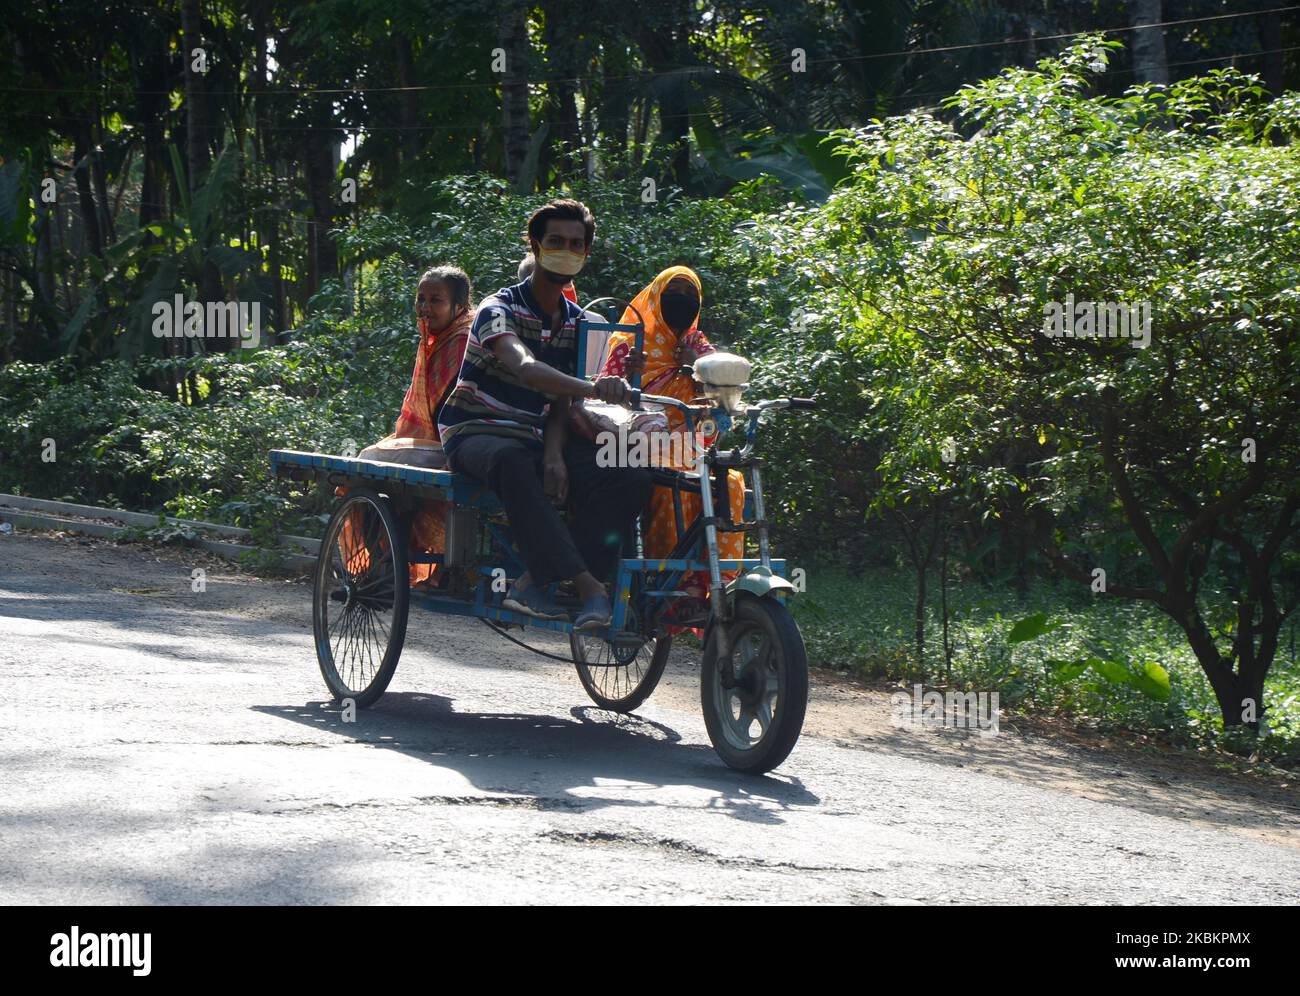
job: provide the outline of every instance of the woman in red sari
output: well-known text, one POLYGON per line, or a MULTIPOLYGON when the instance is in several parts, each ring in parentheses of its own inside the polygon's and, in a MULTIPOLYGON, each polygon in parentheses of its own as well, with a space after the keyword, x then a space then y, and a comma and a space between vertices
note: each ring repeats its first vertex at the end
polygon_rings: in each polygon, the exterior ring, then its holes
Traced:
MULTIPOLYGON (((361 451, 359 458, 439 469, 447 467, 437 427, 437 412, 456 383, 473 319, 472 287, 468 276, 457 267, 444 265, 428 269, 420 279, 415 302, 420 337, 411 384, 407 391, 393 433, 361 451)), ((445 543, 445 503, 428 502, 421 506, 412 523, 408 548, 429 553, 442 553, 445 543)), ((412 585, 433 579, 437 565, 411 564, 409 570, 412 585)))

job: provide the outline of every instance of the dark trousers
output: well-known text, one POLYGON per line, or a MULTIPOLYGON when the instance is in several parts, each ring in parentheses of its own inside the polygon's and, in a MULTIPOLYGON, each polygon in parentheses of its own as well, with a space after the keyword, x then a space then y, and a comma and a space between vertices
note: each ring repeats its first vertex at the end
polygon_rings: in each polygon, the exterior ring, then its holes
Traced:
POLYGON ((648 502, 652 489, 652 477, 647 469, 597 466, 595 444, 579 437, 569 437, 563 451, 568 477, 569 527, 544 491, 542 444, 511 437, 477 434, 459 440, 448 459, 452 470, 484 482, 495 493, 505 508, 514 538, 533 581, 543 584, 574 577, 586 569, 602 582, 612 579, 622 545, 627 541, 629 556, 634 520, 648 502))

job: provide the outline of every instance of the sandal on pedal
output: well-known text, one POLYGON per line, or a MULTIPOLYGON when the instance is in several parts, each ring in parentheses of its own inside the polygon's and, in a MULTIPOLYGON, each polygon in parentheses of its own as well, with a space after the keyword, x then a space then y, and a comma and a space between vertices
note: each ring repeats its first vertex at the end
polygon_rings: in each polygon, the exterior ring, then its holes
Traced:
POLYGON ((599 629, 610 624, 612 613, 612 605, 609 598, 603 594, 594 596, 584 601, 582 609, 575 621, 574 627, 578 630, 586 630, 599 629))

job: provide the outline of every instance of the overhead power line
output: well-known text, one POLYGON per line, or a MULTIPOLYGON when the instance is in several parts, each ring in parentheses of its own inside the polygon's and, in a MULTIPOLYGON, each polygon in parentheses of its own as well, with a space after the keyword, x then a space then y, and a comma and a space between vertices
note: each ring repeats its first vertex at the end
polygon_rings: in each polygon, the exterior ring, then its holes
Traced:
MULTIPOLYGON (((481 120, 472 121, 450 121, 436 124, 406 125, 354 125, 346 124, 324 125, 298 125, 264 124, 257 126, 264 131, 314 132, 341 132, 350 137, 359 137, 372 132, 417 131, 480 132, 486 123, 481 120)), ((1300 50, 1300 45, 1286 47, 1167 63, 1169 68, 1243 58, 1250 58, 1300 50)), ((959 88, 943 90, 911 92, 907 91, 898 92, 892 99, 911 101, 923 98, 955 94, 959 88)), ((36 110, 21 110, 14 112, 17 116, 37 117, 44 121, 84 122, 85 118, 67 115, 49 115, 36 110)), ((682 114, 659 115, 662 120, 673 120, 683 117, 690 118, 702 111, 682 114)), ((1129 70, 1111 69, 1095 75, 1103 76, 1125 73, 1129 70)))
MULTIPOLYGON (((840 64, 878 59, 961 51, 1021 44, 1056 41, 1091 34, 1108 35, 1147 29, 1227 20, 1237 18, 1299 11, 1295 4, 1271 8, 1100 29, 1087 29, 1050 35, 1040 35, 992 41, 909 49, 842 57, 830 57, 806 60, 806 65, 840 64)), ((490 82, 467 82, 374 87, 283 87, 271 89, 205 90, 205 94, 216 96, 288 96, 345 95, 373 93, 395 93, 449 90, 496 89, 506 82, 504 77, 490 82)), ((720 75, 722 71, 699 65, 686 65, 667 70, 598 77, 554 77, 525 81, 529 87, 560 83, 611 82, 629 80, 647 80, 665 76, 702 72, 720 75)), ((102 88, 0 87, 0 92, 101 94, 106 91, 102 88)), ((172 90, 129 90, 130 94, 168 95, 172 90)))

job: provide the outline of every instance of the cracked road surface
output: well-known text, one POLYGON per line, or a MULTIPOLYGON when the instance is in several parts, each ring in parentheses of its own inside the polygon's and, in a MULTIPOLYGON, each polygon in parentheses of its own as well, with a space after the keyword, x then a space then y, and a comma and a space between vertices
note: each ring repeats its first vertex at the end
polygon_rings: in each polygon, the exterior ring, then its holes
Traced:
POLYGON ((84 551, 49 538, 14 535, 0 545, 0 666, 7 688, 0 739, 0 902, 21 904, 572 903, 1293 903, 1300 899, 1300 849, 1249 835, 928 758, 805 735, 785 765, 761 779, 731 773, 711 749, 684 669, 634 717, 615 717, 588 704, 572 668, 529 656, 476 623, 413 611, 406 649, 388 694, 348 724, 325 695, 311 648, 309 588, 297 583, 260 581, 212 568, 206 592, 192 592, 183 553, 170 563, 133 550, 84 551))

